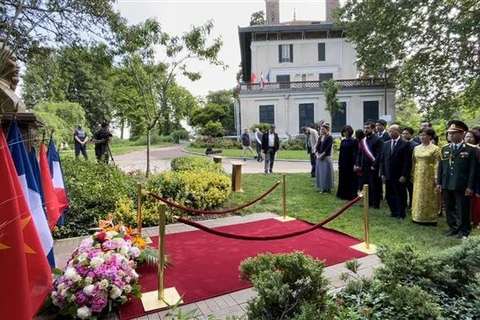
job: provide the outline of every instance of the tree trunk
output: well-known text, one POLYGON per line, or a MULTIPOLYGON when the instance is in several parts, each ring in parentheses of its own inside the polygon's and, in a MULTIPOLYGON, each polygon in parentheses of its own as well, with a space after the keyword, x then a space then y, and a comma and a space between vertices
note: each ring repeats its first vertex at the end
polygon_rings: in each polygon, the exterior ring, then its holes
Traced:
POLYGON ((125 120, 123 117, 121 120, 120 136, 120 137, 123 141, 124 137, 125 121, 125 120))
POLYGON ((150 151, 151 133, 151 129, 149 128, 147 128, 147 151, 146 168, 146 175, 147 179, 149 177, 150 169, 150 151))

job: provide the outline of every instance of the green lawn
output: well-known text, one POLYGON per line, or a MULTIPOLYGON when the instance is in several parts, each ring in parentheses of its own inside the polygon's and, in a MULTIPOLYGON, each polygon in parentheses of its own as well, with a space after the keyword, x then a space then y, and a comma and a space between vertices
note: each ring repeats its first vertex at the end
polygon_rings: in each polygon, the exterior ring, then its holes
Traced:
MULTIPOLYGON (((113 156, 115 156, 141 150, 146 150, 146 145, 134 145, 128 142, 116 143, 114 142, 110 144, 110 148, 113 156)), ((74 149, 69 150, 64 150, 60 151, 60 156, 74 158, 74 149)), ((87 147, 87 151, 89 158, 94 159, 95 157, 94 145, 90 143, 87 147)), ((159 143, 151 146, 152 150, 154 148, 166 147, 172 145, 171 143, 159 143)), ((82 157, 81 153, 80 155, 81 159, 82 157)))
MULTIPOLYGON (((309 156, 305 150, 279 150, 276 159, 279 160, 309 160, 309 156)), ((243 149, 222 149, 221 155, 228 157, 243 157, 243 149)), ((204 154, 206 148, 200 148, 187 147, 185 148, 187 151, 194 152, 204 154)), ((333 159, 338 159, 338 152, 334 151, 333 159)), ((251 156, 251 152, 247 151, 247 157, 251 156)), ((257 154, 254 152, 255 156, 257 154)))
MULTIPOLYGON (((388 206, 383 202, 380 210, 370 210, 370 221, 371 243, 378 245, 394 245, 410 243, 419 249, 420 253, 434 252, 460 243, 460 240, 444 237, 443 233, 447 231, 445 216, 440 217, 438 227, 421 226, 413 223, 408 215, 404 221, 400 222, 388 216, 388 206)), ((287 208, 289 216, 296 217, 315 223, 319 222, 342 207, 346 202, 335 198, 335 189, 331 195, 320 194, 315 188, 315 181, 306 173, 286 174, 287 198, 287 208)), ((233 207, 250 201, 269 189, 275 182, 281 180, 281 174, 264 175, 260 174, 243 174, 243 193, 232 193, 229 199, 222 207, 226 208, 233 207)), ((335 229, 360 239, 364 239, 363 214, 363 208, 356 204, 343 214, 326 226, 335 229)), ((281 184, 273 193, 252 207, 242 210, 242 214, 246 214, 258 212, 273 212, 282 215, 281 184)), ((479 235, 479 230, 475 229, 472 234, 479 235)))

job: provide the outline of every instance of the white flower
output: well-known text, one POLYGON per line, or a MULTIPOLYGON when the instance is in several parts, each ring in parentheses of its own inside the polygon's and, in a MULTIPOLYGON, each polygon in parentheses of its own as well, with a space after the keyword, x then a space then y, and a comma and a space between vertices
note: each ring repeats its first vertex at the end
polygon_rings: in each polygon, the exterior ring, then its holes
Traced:
POLYGON ((88 285, 83 288, 83 292, 88 296, 91 296, 94 290, 94 285, 90 284, 91 285, 88 285))
POLYGON ((112 286, 112 289, 110 291, 109 296, 111 299, 115 299, 119 297, 120 297, 121 293, 122 295, 122 290, 121 290, 116 286, 112 286))
POLYGON ((140 256, 140 252, 141 253, 139 248, 137 247, 131 247, 130 250, 130 255, 134 258, 138 258, 136 257, 140 256))
POLYGON ((132 291, 132 286, 130 285, 126 285, 124 289, 124 292, 128 294, 129 293, 132 291))
POLYGON ((129 249, 129 247, 127 246, 121 246, 119 251, 121 254, 125 256, 127 253, 128 255, 129 249))
POLYGON ((91 316, 91 309, 86 306, 82 307, 77 310, 77 317, 81 319, 89 319, 91 316))
POLYGON ((84 279, 84 283, 87 285, 92 284, 93 280, 93 278, 91 277, 87 277, 84 279))
POLYGON ((109 281, 105 279, 104 279, 100 281, 100 286, 103 288, 107 288, 109 285, 109 281))
POLYGON ((65 271, 65 272, 64 276, 66 280, 72 280, 77 274, 76 270, 73 268, 67 268, 65 271))
POLYGON ((104 259, 103 258, 96 256, 98 257, 93 257, 90 262, 90 264, 92 267, 96 267, 104 263, 104 259))
POLYGON ((109 239, 112 239, 119 234, 117 233, 119 232, 113 231, 110 231, 106 232, 107 237, 105 238, 109 239))

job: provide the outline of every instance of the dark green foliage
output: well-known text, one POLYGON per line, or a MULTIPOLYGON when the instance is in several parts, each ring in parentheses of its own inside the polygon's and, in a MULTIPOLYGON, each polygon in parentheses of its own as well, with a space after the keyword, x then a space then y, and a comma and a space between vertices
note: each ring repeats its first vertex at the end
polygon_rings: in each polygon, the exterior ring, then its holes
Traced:
POLYGON ((368 313, 367 319, 475 319, 480 317, 480 238, 473 237, 458 246, 426 256, 421 256, 414 252, 411 246, 406 245, 394 250, 385 250, 378 252, 384 266, 377 270, 375 277, 369 280, 363 279, 350 282, 345 290, 338 295, 342 302, 340 309, 344 312, 360 315, 368 313))
POLYGON ((188 140, 189 136, 189 134, 187 130, 181 129, 182 130, 177 130, 171 133, 171 137, 172 137, 174 143, 179 143, 181 139, 182 140, 188 140))
POLYGON ((132 177, 124 174, 119 168, 109 165, 100 164, 84 161, 77 161, 65 158, 62 162, 65 178, 66 185, 70 202, 70 212, 66 214, 66 220, 64 226, 60 227, 55 233, 55 237, 71 237, 89 234, 88 228, 98 227, 98 220, 105 219, 108 215, 114 211, 116 203, 122 196, 126 196, 131 199, 135 199, 137 187, 136 182, 132 177))
POLYGON ((263 133, 267 133, 270 128, 271 124, 267 123, 254 123, 250 128, 253 133, 256 128, 260 128, 258 129, 263 133))
POLYGON ((290 319, 329 319, 330 304, 327 300, 327 281, 323 275, 324 263, 298 252, 289 254, 262 254, 255 257, 246 259, 240 266, 241 278, 248 280, 253 284, 258 296, 248 303, 247 319, 269 320, 290 319))
POLYGON ((198 138, 192 142, 190 144, 191 147, 198 148, 205 148, 209 147, 219 149, 242 149, 241 142, 227 138, 214 138, 210 136, 206 136, 204 137, 198 138))
POLYGON ((306 150, 306 136, 304 135, 300 135, 293 139, 282 141, 280 147, 281 150, 306 150))

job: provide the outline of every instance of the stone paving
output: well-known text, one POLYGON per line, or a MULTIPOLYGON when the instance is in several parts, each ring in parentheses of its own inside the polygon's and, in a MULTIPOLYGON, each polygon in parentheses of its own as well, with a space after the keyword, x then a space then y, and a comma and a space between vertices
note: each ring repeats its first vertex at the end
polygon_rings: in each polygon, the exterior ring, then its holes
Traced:
MULTIPOLYGON (((245 314, 247 302, 257 293, 251 288, 195 303, 184 305, 179 308, 183 314, 196 309, 197 319, 203 320, 213 315, 217 319, 225 319, 229 316, 240 316, 245 314)), ((183 149, 186 145, 185 141, 179 145, 151 150, 151 167, 153 172, 160 172, 170 169, 170 159, 185 155, 183 149)), ((115 164, 125 171, 146 170, 146 151, 136 151, 131 153, 115 157, 115 164)), ((59 267, 65 266, 72 252, 80 243, 83 237, 56 240, 54 247, 56 262, 59 267)), ((210 227, 215 227, 233 224, 243 223, 276 217, 274 213, 260 213, 242 217, 236 216, 199 222, 210 227)), ((274 173, 289 173, 310 172, 310 161, 289 161, 275 160, 274 173)), ((329 289, 337 290, 346 284, 340 280, 341 273, 348 272, 343 263, 325 268, 324 275, 330 280, 329 289)), ((381 265, 379 258, 374 254, 358 259, 361 265, 359 274, 367 277, 373 275, 374 269, 381 265)), ((242 173, 264 173, 264 163, 259 163, 250 156, 242 167, 242 173)), ((166 233, 174 233, 195 230, 195 228, 181 224, 166 225, 166 233)), ((167 310, 137 318, 137 320, 175 319, 167 315, 169 311, 167 310)), ((240 158, 222 158, 222 166, 229 175, 232 171, 231 161, 244 160, 240 158)), ((158 236, 158 228, 144 228, 141 233, 145 236, 158 236)), ((113 315, 107 319, 119 319, 117 315, 113 315)), ((199 156, 205 155, 193 154, 199 156)))
MULTIPOLYGON (((213 315, 216 319, 225 319, 229 316, 241 316, 245 314, 247 303, 256 294, 252 287, 250 288, 202 301, 185 305, 179 307, 183 314, 190 311, 195 310, 197 318, 203 320, 213 315)), ((209 227, 215 227, 243 223, 276 217, 277 215, 270 213, 259 213, 246 216, 235 216, 199 222, 209 227)), ((80 243, 84 237, 73 238, 60 240, 56 240, 54 247, 56 262, 58 266, 65 266, 72 252, 80 243)), ((324 273, 325 277, 329 279, 329 288, 332 290, 337 290, 346 284, 339 278, 342 273, 348 272, 343 263, 326 267, 324 273)), ((358 273, 362 276, 367 277, 373 275, 374 269, 381 265, 379 258, 373 254, 359 259, 361 266, 358 273)), ((166 234, 196 230, 195 228, 182 224, 166 225, 166 234)), ((166 315, 170 312, 167 310, 137 318, 137 320, 168 319, 175 319, 166 315)), ((147 236, 158 236, 158 227, 142 228, 142 235, 147 236)), ((115 320, 119 319, 117 315, 113 315, 107 319, 115 320)))

